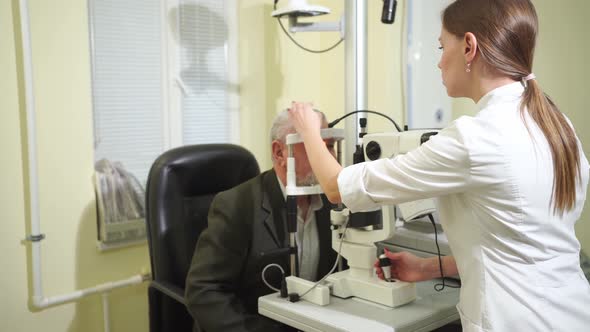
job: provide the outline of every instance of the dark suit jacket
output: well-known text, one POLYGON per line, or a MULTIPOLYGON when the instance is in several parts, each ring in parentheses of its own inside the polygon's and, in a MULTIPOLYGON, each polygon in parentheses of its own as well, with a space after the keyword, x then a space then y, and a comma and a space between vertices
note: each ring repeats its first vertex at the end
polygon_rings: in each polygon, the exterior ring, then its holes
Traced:
MULTIPOLYGON (((198 241, 187 278, 185 296, 189 311, 201 328, 208 332, 224 331, 283 331, 288 329, 283 325, 258 314, 257 301, 258 297, 274 292, 263 283, 261 276, 262 268, 271 263, 277 263, 290 275, 288 256, 272 257, 265 254, 277 249, 288 247, 288 236, 286 222, 286 205, 275 172, 270 170, 234 188, 218 194, 213 201, 208 216, 208 227, 201 235, 198 241)), ((323 196, 323 208, 316 213, 320 255, 317 277, 320 278, 329 272, 336 259, 336 252, 332 250, 329 211, 332 205, 323 196)), ((266 280, 276 288, 280 288, 280 270, 270 267, 265 274, 266 280)))

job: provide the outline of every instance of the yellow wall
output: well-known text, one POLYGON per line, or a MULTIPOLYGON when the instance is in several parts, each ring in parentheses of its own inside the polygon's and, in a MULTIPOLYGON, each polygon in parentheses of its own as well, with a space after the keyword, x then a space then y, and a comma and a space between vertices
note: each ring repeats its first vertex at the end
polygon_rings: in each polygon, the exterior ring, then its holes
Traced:
MULTIPOLYGON (((583 0, 569 0, 559 1, 533 0, 539 16, 540 30, 534 68, 538 81, 574 123, 587 155, 590 148, 590 136, 583 126, 590 123, 590 115, 584 102, 586 82, 590 74, 590 67, 587 62, 590 57, 590 47, 586 42, 590 24, 584 14, 590 10, 590 2, 583 0)), ((292 100, 311 100, 332 119, 344 114, 344 48, 342 44, 330 52, 319 55, 304 52, 290 42, 273 20, 261 20, 266 32, 264 41, 270 50, 253 50, 242 44, 242 61, 245 53, 264 52, 280 55, 280 64, 274 57, 272 62, 259 61, 267 65, 263 68, 256 68, 265 72, 265 89, 258 87, 272 103, 268 103, 268 116, 272 118, 273 107, 281 107, 292 100), (314 71, 319 60, 320 72, 314 71), (275 74, 278 69, 283 75, 275 74)), ((406 1, 399 1, 395 24, 391 26, 380 23, 381 1, 368 1, 368 72, 368 108, 385 113, 403 123, 400 82, 400 50, 402 37, 400 29, 401 15, 406 1)), ((590 252, 590 207, 586 207, 576 227, 577 234, 585 252, 590 252)), ((320 33, 320 45, 307 33, 294 34, 298 40, 307 41, 306 46, 318 49, 329 47, 339 38, 336 33, 320 33)), ((320 17, 320 20, 338 20, 344 9, 344 1, 317 0, 312 3, 330 7, 333 14, 320 17)), ((453 117, 474 114, 473 101, 457 98, 453 103, 453 117)), ((372 131, 390 130, 391 126, 385 121, 369 115, 369 124, 372 131)), ((269 160, 259 154, 267 147, 255 148, 262 166, 270 166, 269 160)), ((241 13, 241 19, 250 23, 241 25, 245 30, 254 31, 250 24, 254 19, 241 13)), ((249 133, 253 127, 247 122, 242 122, 242 133, 249 133)), ((243 110, 252 104, 242 101, 243 110)), ((254 88, 247 84, 243 84, 242 89, 254 88)), ((262 1, 251 1, 257 4, 262 1)), ((439 45, 433 45, 433 50, 439 45)), ((257 146, 253 141, 251 146, 257 146)))
MULTIPOLYGON (((535 72, 541 85, 573 123, 584 148, 586 156, 590 159, 590 135, 586 126, 590 125, 590 114, 588 109, 587 94, 588 79, 590 75, 590 66, 587 61, 590 57, 590 47, 587 42, 590 29, 590 23, 586 14, 590 11, 590 2, 583 0, 570 0, 557 2, 542 0, 538 0, 534 2, 538 9, 541 24, 540 34, 534 67, 535 72)), ((587 202, 580 220, 576 226, 576 231, 584 252, 590 254, 590 203, 587 202)))
MULTIPOLYGON (((96 248, 96 216, 92 182, 93 164, 92 129, 87 9, 85 0, 31 0, 30 6, 37 112, 41 231, 48 237, 42 243, 43 287, 46 296, 58 295, 104 282, 122 279, 139 273, 142 268, 150 269, 146 245, 100 254, 96 248)), ((0 239, 1 260, 4 273, 0 273, 0 331, 103 331, 101 298, 95 295, 78 303, 65 305, 34 313, 30 312, 27 306, 29 287, 27 270, 28 248, 20 242, 28 234, 24 180, 25 147, 24 114, 21 80, 22 69, 16 66, 17 59, 21 59, 20 47, 15 46, 16 13, 18 0, 0 2, 0 92, 0 148, 1 153, 0 174, 0 219, 3 223, 0 239)), ((148 331, 146 286, 137 286, 111 292, 110 310, 112 331, 148 331)))
MULTIPOLYGON (((37 96, 38 148, 42 232, 48 235, 43 243, 44 293, 49 296, 132 275, 149 266, 147 247, 143 246, 99 254, 95 248, 96 233, 94 199, 91 179, 93 161, 87 11, 85 0, 30 0, 34 57, 35 85, 37 96)), ((15 64, 21 56, 15 44, 15 8, 18 0, 1 0, 0 5, 0 140, 0 218, 4 223, 0 238, 1 261, 5 272, 0 274, 0 331, 102 331, 102 315, 99 296, 92 296, 76 304, 70 304, 31 314, 27 307, 28 292, 27 247, 20 242, 27 235, 24 165, 24 113, 21 82, 22 69, 15 64)), ((273 2, 268 0, 239 0, 240 86, 241 143, 256 154, 262 168, 270 167, 268 144, 268 127, 275 113, 294 100, 313 100, 331 119, 344 113, 344 45, 322 55, 307 53, 297 48, 285 37, 274 19, 269 18, 273 2)), ((590 10, 590 3, 584 0, 551 1, 537 0, 536 4, 541 20, 541 31, 535 69, 541 83, 573 121, 587 150, 590 145, 590 136, 582 128, 590 121, 583 104, 585 77, 590 76, 589 67, 584 61, 590 57, 584 33, 590 29, 582 14, 590 10)), ((380 24, 379 20, 381 1, 369 1, 369 108, 384 112, 401 120, 400 63, 400 15, 393 26, 380 24)), ((112 331, 148 331, 146 286, 114 291, 111 295, 112 331)), ((335 33, 295 34, 297 39, 310 48, 326 48, 339 38, 335 33)), ((587 208, 577 229, 585 250, 590 250, 590 208, 587 208)), ((331 6, 334 14, 321 19, 337 20, 343 11, 343 1, 320 0, 315 3, 331 6)), ((471 102, 455 101, 454 115, 472 114, 471 102)), ((371 130, 389 130, 389 124, 370 117, 371 130)), ((398 4, 400 14, 404 1, 398 4)))
MULTIPOLYGON (((312 101, 316 107, 325 112, 329 119, 333 119, 344 114, 344 95, 345 91, 344 68, 344 43, 328 53, 318 54, 309 53, 297 47, 283 33, 275 19, 269 19, 273 1, 259 0, 240 1, 240 43, 241 135, 242 143, 254 152, 263 169, 271 166, 268 150, 268 129, 270 122, 277 111, 290 105, 291 101, 312 101)), ((397 119, 402 119, 399 71, 400 61, 400 24, 386 25, 380 23, 381 1, 368 1, 368 31, 369 35, 368 66, 368 108, 385 113, 397 119)), ((339 40, 340 34, 332 31, 322 33, 297 33, 292 36, 309 49, 325 49, 339 40)), ((332 9, 332 14, 314 18, 313 21, 338 21, 344 11, 344 1, 322 0, 313 0, 314 4, 323 5, 332 9)), ((385 130, 393 128, 390 124, 377 117, 369 117, 369 123, 374 130, 385 130)), ((403 7, 402 1, 397 7, 400 14, 403 7)))
MULTIPOLYGON (((321 100, 322 88, 320 78, 320 57, 304 54, 283 36, 275 19, 270 18, 272 10, 272 1, 262 0, 241 0, 239 4, 239 41, 240 57, 239 61, 240 81, 240 103, 241 143, 255 154, 262 169, 271 167, 270 156, 269 131, 270 125, 277 112, 290 106, 291 100, 321 100)), ((302 43, 312 48, 319 48, 320 34, 301 34, 296 36, 302 43)))

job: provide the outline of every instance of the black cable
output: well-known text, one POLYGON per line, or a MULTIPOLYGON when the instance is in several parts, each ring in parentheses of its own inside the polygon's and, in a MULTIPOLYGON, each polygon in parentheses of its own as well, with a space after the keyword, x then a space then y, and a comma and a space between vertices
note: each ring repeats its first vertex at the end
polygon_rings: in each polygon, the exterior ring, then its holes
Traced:
POLYGON ((390 117, 382 113, 374 111, 368 110, 358 110, 348 113, 341 117, 333 121, 328 124, 328 127, 331 128, 342 120, 349 116, 357 113, 361 113, 361 112, 374 114, 379 115, 386 118, 391 122, 392 122, 398 131, 398 132, 402 132, 403 131, 395 121, 390 117))
POLYGON ((325 53, 337 47, 338 45, 344 41, 343 37, 337 42, 333 45, 326 49, 320 50, 313 50, 305 47, 297 42, 288 32, 283 25, 281 20, 279 19, 281 18, 277 18, 278 21, 281 27, 284 32, 293 43, 300 48, 308 52, 317 54, 321 53, 325 53))
POLYGON ((454 288, 460 288, 460 286, 451 285, 445 284, 445 277, 443 271, 442 261, 439 244, 438 243, 437 230, 433 215, 428 213, 428 217, 432 224, 434 228, 435 242, 437 248, 437 252, 438 256, 440 272, 442 281, 442 283, 438 283, 434 285, 434 289, 439 292, 443 290, 444 290, 445 287, 454 288))
MULTIPOLYGON (((324 53, 330 51, 336 47, 345 40, 342 37, 340 40, 330 47, 326 49, 320 50, 313 50, 305 47, 297 42, 286 29, 282 23, 280 17, 277 17, 280 26, 283 31, 287 36, 295 45, 304 50, 311 53, 317 53, 315 54, 324 53)), ((279 0, 275 0, 274 3, 274 10, 276 10, 276 5, 278 1, 279 0)))

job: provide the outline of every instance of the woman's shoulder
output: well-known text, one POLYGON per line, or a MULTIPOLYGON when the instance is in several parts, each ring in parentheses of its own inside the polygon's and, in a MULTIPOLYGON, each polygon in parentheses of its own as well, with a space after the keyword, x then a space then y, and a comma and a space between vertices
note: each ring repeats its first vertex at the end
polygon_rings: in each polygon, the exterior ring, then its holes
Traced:
POLYGON ((478 150, 477 155, 485 154, 486 155, 498 153, 498 146, 509 139, 507 133, 509 129, 498 124, 502 122, 500 122, 480 116, 461 116, 455 120, 440 133, 444 135, 452 137, 468 151, 473 158, 473 152, 478 150))
POLYGON ((453 121, 445 128, 440 132, 445 135, 449 135, 457 137, 458 139, 465 140, 469 138, 472 138, 480 133, 485 126, 483 121, 474 116, 463 115, 453 121))

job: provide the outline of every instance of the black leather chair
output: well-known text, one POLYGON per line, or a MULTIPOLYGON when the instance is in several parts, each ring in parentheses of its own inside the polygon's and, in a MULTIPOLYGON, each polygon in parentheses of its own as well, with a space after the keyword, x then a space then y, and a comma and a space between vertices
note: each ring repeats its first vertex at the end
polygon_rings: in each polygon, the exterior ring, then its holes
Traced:
MULTIPOLYGON (((215 194, 233 187, 259 174, 259 167, 253 155, 244 148, 229 144, 206 144, 200 145, 185 146, 167 151, 157 158, 150 170, 146 188, 146 218, 152 277, 148 291, 150 332, 163 331, 192 331, 193 321, 186 308, 184 297, 185 281, 198 237, 203 229, 207 227, 207 216, 210 204, 215 194)), ((198 332, 198 324, 194 323, 198 332)))

